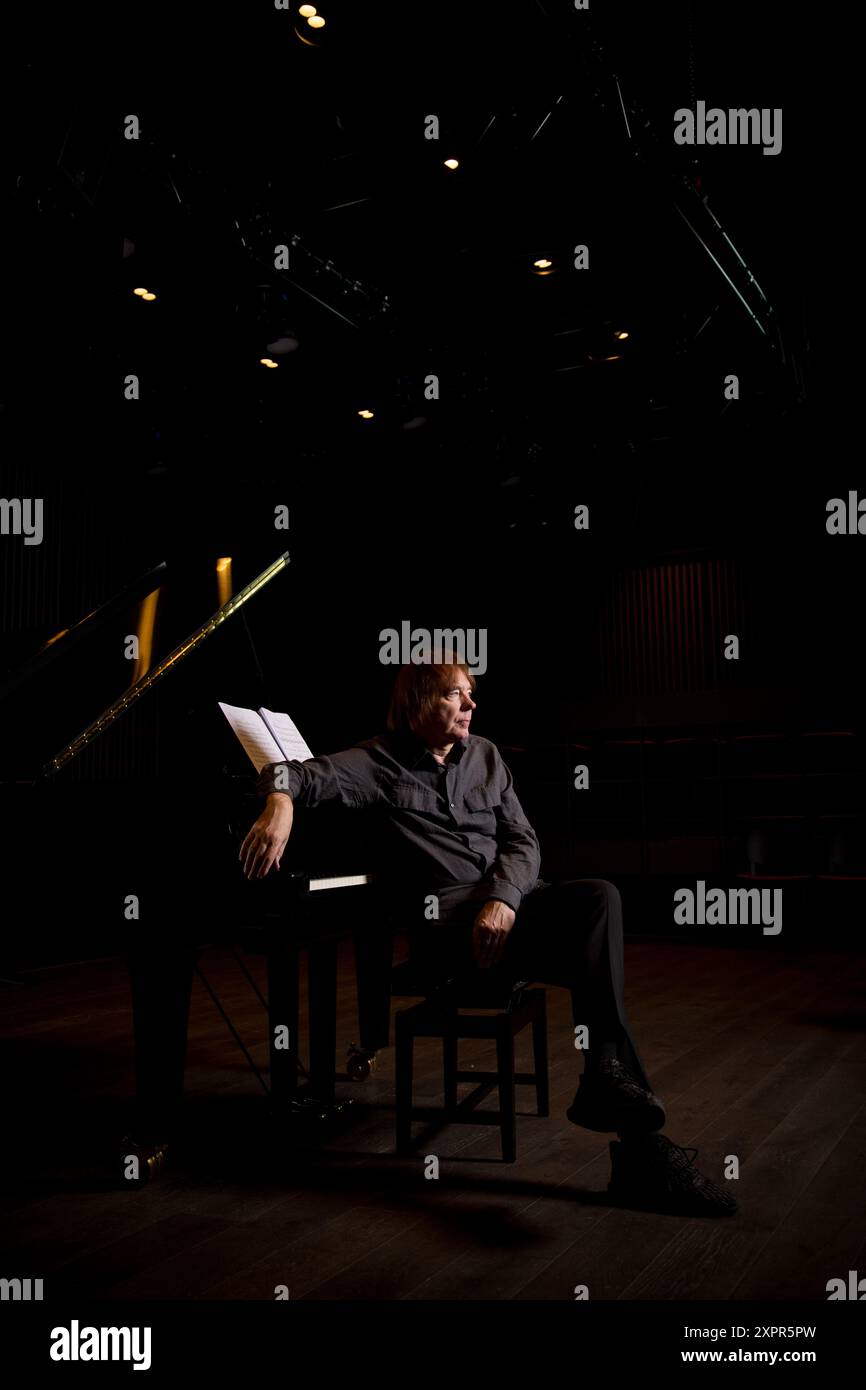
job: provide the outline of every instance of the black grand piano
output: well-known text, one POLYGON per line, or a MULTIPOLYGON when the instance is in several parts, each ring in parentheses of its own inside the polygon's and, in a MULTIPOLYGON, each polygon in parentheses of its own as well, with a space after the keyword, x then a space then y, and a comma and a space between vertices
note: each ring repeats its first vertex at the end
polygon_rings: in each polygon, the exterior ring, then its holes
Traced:
MULTIPOLYGON (((269 1041, 268 1101, 271 1115, 305 1140, 329 1133, 353 1103, 335 1101, 336 950, 339 933, 352 928, 358 974, 359 1038, 347 1057, 348 1075, 363 1080, 388 1040, 389 980, 393 935, 375 859, 375 838, 339 808, 323 807, 311 821, 297 819, 279 872, 249 883, 238 861, 238 848, 263 805, 254 793, 256 775, 216 702, 279 708, 279 696, 267 688, 248 619, 252 606, 275 594, 290 558, 286 552, 211 612, 206 607, 213 578, 156 565, 0 679, 0 706, 6 732, 0 774, 4 839, 20 890, 17 923, 28 935, 27 962, 77 959, 69 941, 86 942, 78 954, 126 956, 130 968, 136 1065, 136 1101, 129 1135, 118 1136, 118 1151, 140 1158, 142 1181, 159 1171, 180 1118, 191 982, 201 956, 205 944, 253 945, 267 956, 267 998, 262 1000, 269 1041), (299 1045, 299 957, 304 949, 309 961, 309 1068, 302 1066, 299 1045)), ((15 971, 7 944, 5 969, 15 971)))

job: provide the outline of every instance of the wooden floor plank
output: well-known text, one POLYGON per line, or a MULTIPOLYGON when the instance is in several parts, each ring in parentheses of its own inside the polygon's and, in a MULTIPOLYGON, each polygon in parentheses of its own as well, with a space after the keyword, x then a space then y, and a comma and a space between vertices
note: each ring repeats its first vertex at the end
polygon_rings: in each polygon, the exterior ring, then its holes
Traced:
MULTIPOLYGON (((849 1269, 862 1269, 860 1262, 866 1236, 866 1185, 862 1179, 866 1166, 866 1105, 862 1106, 843 1133, 812 1180, 807 1184, 758 1256, 746 1268, 731 1290, 731 1298, 746 1299, 784 1300, 800 1298, 804 1289, 813 1289, 815 1298, 825 1297, 828 1279, 847 1278, 849 1269)), ((865 1084, 862 1077, 855 1082, 860 1089, 865 1084)), ((846 1066, 853 1065, 846 1056, 846 1066)))
MULTIPOLYGON (((604 1189, 609 1171, 607 1141, 562 1124, 551 1144, 549 1122, 542 1137, 532 1142, 530 1121, 518 1122, 521 1168, 532 1177, 528 1197, 525 1183, 512 1181, 492 1165, 482 1171, 491 1199, 491 1220, 496 1223, 498 1241, 483 1242, 481 1254, 476 1251, 477 1235, 471 1222, 459 1237, 467 1257, 451 1263, 446 1275, 436 1284, 436 1269, 441 1265, 439 1233, 415 1226, 406 1239, 396 1239, 365 1258, 359 1265, 316 1291, 316 1297, 349 1298, 363 1296, 360 1290, 367 1286, 381 1291, 372 1296, 401 1297, 503 1297, 501 1274, 512 1290, 530 1277, 524 1268, 531 1245, 547 1241, 544 1261, 549 1261, 564 1230, 562 1207, 550 1203, 550 1193, 560 1201, 575 1198, 569 1182, 575 1182, 585 1197, 604 1189), (409 1283, 416 1265, 430 1265, 415 1295, 409 1283), (533 1206, 544 1207, 549 1215, 543 1229, 527 1214, 533 1206), (583 1168, 575 1169, 578 1135, 586 1141, 583 1168), (514 1245, 521 1249, 521 1261, 513 1260, 514 1245), (505 1247, 505 1257, 496 1245, 505 1247)), ((487 1193, 479 1193, 477 1180, 465 1193, 455 1177, 448 1185, 448 1206, 477 1210, 485 1208, 487 1193)), ((457 1158, 493 1156, 496 1141, 491 1131, 457 1154, 457 1158)), ((753 986, 762 997, 753 1025, 755 1032, 767 1032, 766 981, 753 986)), ((582 1232, 597 1223, 605 1213, 586 1203, 577 1217, 582 1232)), ((552 1085, 553 1112, 571 1098, 571 1081, 567 1078, 564 1092, 552 1085)), ((779 980, 778 998, 791 1001, 791 980, 779 980)), ((737 1037, 737 1047, 743 1047, 744 1037, 737 1037)), ((494 1227, 482 1223, 489 1236, 494 1227)), ((427 1184, 433 1192, 439 1184, 427 1184)), ((788 1050, 795 1044, 789 1036, 788 1050)))
MULTIPOLYGON (((128 1100, 133 1078, 128 978, 124 961, 93 962, 31 974, 24 985, 2 986, 4 1059, 12 1059, 11 1109, 20 1119, 2 1204, 13 1230, 12 1257, 57 1290, 115 1298, 273 1299, 277 1284, 304 1299, 572 1299, 575 1283, 588 1283, 592 1298, 825 1298, 825 1281, 863 1263, 863 1196, 857 1183, 865 1142, 866 1068, 858 1013, 866 969, 858 954, 656 942, 644 938, 626 945, 627 1008, 653 1084, 668 1106, 668 1136, 699 1148, 698 1167, 718 1178, 725 1153, 739 1154, 741 1215, 725 1222, 619 1210, 607 1201, 610 1137, 577 1129, 564 1118, 581 1072, 566 989, 548 988, 551 1116, 538 1119, 531 1089, 519 1088, 518 1164, 501 1164, 497 1128, 452 1125, 420 1143, 412 1159, 394 1155, 394 1052, 388 1048, 368 1083, 338 1082, 338 1094, 358 1103, 352 1125, 317 1153, 292 1152, 267 1136, 262 1092, 199 979, 194 982, 187 1083, 188 1142, 178 1166, 142 1192, 118 1191, 106 1182, 103 1151, 128 1100), (441 1161, 439 1181, 424 1179, 424 1156, 432 1152, 441 1161), (75 1146, 57 1145, 56 1134, 69 1128, 75 1146), (42 1100, 49 1078, 54 1088, 50 1109, 42 1100)), ((205 961, 209 975, 263 1071, 268 1057, 261 1007, 228 952, 214 950, 205 961)), ((345 941, 339 951, 338 1068, 357 1029, 352 946, 345 941)), ((416 1103, 438 1103, 441 1097, 441 1043, 422 1039, 416 1057, 416 1103)), ((490 1045, 461 1043, 461 1065, 474 1070, 493 1065, 490 1045)), ((518 1038, 518 1066, 530 1070, 529 1035, 518 1038)), ((249 967, 264 988, 263 962, 252 958, 249 967)), ((413 1002, 395 998, 392 1016, 413 1002)))
MULTIPOLYGON (((592 1297, 616 1297, 621 1284, 669 1242, 686 1218, 632 1212, 621 1213, 606 1203, 606 1187, 610 1169, 606 1137, 595 1162, 567 1175, 562 1184, 563 1192, 595 1192, 602 1204, 600 1211, 583 1202, 574 1204, 566 1219, 541 1197, 525 1205, 517 1215, 532 1229, 537 1240, 546 1240, 550 1266, 524 1280, 521 1270, 506 1265, 503 1269, 496 1251, 492 1251, 495 1268, 484 1272, 482 1286, 502 1287, 502 1277, 509 1281, 511 1295, 526 1298, 571 1298, 575 1283, 589 1283, 592 1297), (586 1275, 589 1269, 596 1273, 591 1282, 586 1275)), ((436 1288, 428 1281, 416 1296, 471 1297, 481 1275, 478 1252, 473 1250, 467 1259, 448 1272, 436 1288)), ((754 1068, 749 1055, 741 1054, 718 1064, 721 1071, 738 1064, 745 1085, 754 1068)), ((680 1143, 692 1143, 691 1132, 669 1123, 664 1131, 680 1143)), ((712 1084, 702 1092, 707 1099, 705 1116, 713 1116, 712 1084)), ((789 1032, 786 1051, 793 1050, 796 1035, 789 1032)), ((527 1163, 536 1177, 536 1165, 528 1158, 527 1163)))
MULTIPOLYGON (((809 1039, 738 1108, 723 1118, 728 1124, 710 1146, 715 1154, 735 1153, 745 1160, 738 1190, 742 1209, 734 1221, 714 1222, 710 1232, 688 1228, 620 1294, 628 1298, 730 1299, 742 1269, 754 1261, 832 1151, 866 1099, 865 1090, 848 1084, 855 1069, 844 1062, 855 1043, 836 1034, 809 1039)), ((800 1297, 817 1297, 816 1291, 800 1283, 800 1297)))

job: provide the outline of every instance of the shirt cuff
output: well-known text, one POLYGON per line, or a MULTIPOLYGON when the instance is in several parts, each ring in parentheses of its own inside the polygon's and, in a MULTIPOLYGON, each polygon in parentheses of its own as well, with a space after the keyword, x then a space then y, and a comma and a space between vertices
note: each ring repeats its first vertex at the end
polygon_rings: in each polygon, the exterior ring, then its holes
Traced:
POLYGON ((287 794, 294 800, 296 795, 295 776, 293 769, 288 769, 290 775, 286 777, 286 763, 266 765, 260 773, 256 783, 256 792, 259 797, 265 797, 273 792, 287 794), (283 773, 280 779, 281 783, 289 782, 289 785, 275 786, 276 778, 275 773, 277 768, 283 768, 283 773))
POLYGON ((499 900, 504 902, 516 912, 519 910, 523 895, 516 886, 502 879, 493 879, 490 890, 487 896, 487 900, 499 900))

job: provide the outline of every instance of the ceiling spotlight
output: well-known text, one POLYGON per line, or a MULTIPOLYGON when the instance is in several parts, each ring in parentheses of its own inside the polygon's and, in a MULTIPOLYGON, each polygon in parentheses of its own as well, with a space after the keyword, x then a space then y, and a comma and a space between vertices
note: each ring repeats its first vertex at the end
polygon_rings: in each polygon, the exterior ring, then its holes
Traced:
POLYGON ((142 287, 138 287, 133 290, 134 295, 143 297, 148 294, 147 288, 142 287))
POLYGON ((552 267, 552 261, 545 258, 534 261, 534 266, 539 269, 546 269, 552 267))
POLYGON ((156 299, 156 295, 150 292, 146 292, 140 297, 146 301, 152 301, 156 299))
POLYGON ((364 419, 370 419, 374 418, 374 413, 367 409, 362 409, 357 412, 359 416, 364 419))
POLYGON ((261 364, 269 368, 276 368, 279 364, 269 358, 261 358, 260 361, 261 364))
POLYGON ((299 14, 305 18, 309 18, 316 15, 316 7, 309 4, 304 4, 299 7, 299 14))
POLYGON ((307 19, 308 25, 316 29, 323 27, 326 22, 324 18, 318 15, 313 15, 307 19))
POLYGON ((619 340, 624 340, 629 337, 629 333, 626 331, 618 331, 613 335, 619 340))
POLYGON ((459 161, 454 158, 450 158, 444 161, 445 167, 446 167, 452 170, 459 168, 459 161))

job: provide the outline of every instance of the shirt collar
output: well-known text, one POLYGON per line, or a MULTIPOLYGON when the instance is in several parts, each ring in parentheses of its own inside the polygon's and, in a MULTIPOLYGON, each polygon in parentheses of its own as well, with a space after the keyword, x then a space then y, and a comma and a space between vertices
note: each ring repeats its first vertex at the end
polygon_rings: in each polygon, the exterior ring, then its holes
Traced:
MULTIPOLYGON (((432 757, 426 743, 412 731, 407 729, 400 732, 398 736, 405 754, 407 766, 413 769, 427 756, 432 757)), ((471 733, 465 740, 455 740, 448 761, 457 763, 461 761, 466 752, 466 747, 471 737, 471 733)))

